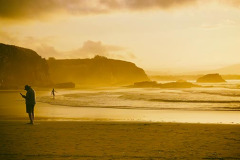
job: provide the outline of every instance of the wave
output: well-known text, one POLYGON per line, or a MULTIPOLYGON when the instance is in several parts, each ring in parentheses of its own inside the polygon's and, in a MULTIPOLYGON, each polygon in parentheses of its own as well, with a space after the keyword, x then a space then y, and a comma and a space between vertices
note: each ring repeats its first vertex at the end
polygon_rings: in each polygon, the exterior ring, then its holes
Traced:
MULTIPOLYGON (((179 106, 175 108, 174 105, 166 105, 162 104, 157 106, 147 106, 141 105, 143 106, 125 105, 88 105, 76 102, 77 101, 71 101, 67 100, 67 101, 58 100, 50 101, 38 100, 38 102, 46 103, 57 106, 80 107, 78 108, 96 108, 115 109, 121 109, 140 110, 174 110, 193 111, 240 111, 240 107, 239 105, 234 107, 230 106, 219 107, 205 106, 197 106, 197 107, 189 103, 188 107, 179 106), (173 107, 169 107, 172 106, 174 106, 173 107)), ((169 100, 167 101, 169 102, 181 102, 183 101, 179 101, 173 100, 175 101, 169 100)), ((157 102, 159 102, 159 99, 157 99, 157 102)), ((166 101, 167 100, 160 100, 162 101, 166 101)))
POLYGON ((234 97, 240 97, 240 91, 234 91, 236 92, 230 91, 232 92, 226 91, 220 91, 216 92, 212 91, 185 91, 193 94, 202 94, 217 95, 221 96, 234 97))
POLYGON ((173 100, 159 99, 150 99, 150 101, 166 102, 173 102, 180 103, 178 102, 187 103, 239 103, 240 105, 240 101, 236 100, 229 101, 225 101, 217 100, 218 101, 213 100, 209 101, 211 100, 173 100))
POLYGON ((90 108, 105 108, 120 109, 157 110, 179 110, 202 111, 240 111, 240 96, 228 97, 220 95, 218 94, 240 95, 240 92, 236 90, 231 90, 225 91, 217 89, 211 90, 206 89, 202 90, 197 89, 191 90, 187 89, 181 90, 168 90, 164 89, 158 90, 154 89, 154 90, 149 89, 147 90, 138 90, 127 89, 123 90, 90 91, 86 91, 72 92, 59 95, 54 99, 47 96, 38 97, 38 102, 48 103, 49 104, 63 106, 90 108))
POLYGON ((124 109, 141 110, 174 110, 191 111, 240 111, 240 107, 217 107, 211 108, 205 107, 207 108, 202 107, 196 108, 183 108, 167 107, 168 108, 160 107, 143 107, 125 106, 90 106, 76 105, 68 103, 68 105, 59 103, 53 103, 55 104, 50 103, 48 103, 52 105, 67 106, 72 107, 89 108, 97 108, 114 109, 124 109))

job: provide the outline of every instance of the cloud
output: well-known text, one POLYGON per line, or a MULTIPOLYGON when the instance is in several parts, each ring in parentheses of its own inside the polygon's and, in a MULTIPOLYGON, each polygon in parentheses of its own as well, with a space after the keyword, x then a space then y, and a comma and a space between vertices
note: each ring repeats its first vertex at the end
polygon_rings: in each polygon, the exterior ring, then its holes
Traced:
POLYGON ((220 2, 230 5, 234 7, 240 8, 240 0, 220 0, 220 2))
POLYGON ((60 58, 64 58, 64 55, 60 52, 56 50, 53 46, 50 46, 46 44, 41 44, 37 46, 36 45, 35 50, 36 52, 43 57, 47 58, 51 57, 60 58))
POLYGON ((35 51, 41 56, 45 58, 52 57, 60 58, 64 58, 64 56, 61 52, 57 50, 53 47, 47 44, 51 41, 51 37, 46 37, 41 39, 32 37, 25 37, 21 38, 12 36, 13 35, 6 32, 0 30, 0 42, 2 43, 14 45, 31 49, 35 51))
POLYGON ((110 12, 127 10, 128 11, 144 10, 157 9, 165 9, 174 8, 188 5, 193 4, 198 0, 33 0, 0 0, 0 18, 5 19, 10 19, 17 20, 24 19, 33 19, 37 20, 43 17, 49 17, 47 16, 61 13, 66 14, 77 14, 81 15, 96 14, 110 13, 110 12))
POLYGON ((0 43, 2 43, 14 45, 31 49, 35 51, 41 56, 45 58, 53 57, 58 58, 92 58, 96 55, 104 56, 109 58, 113 58, 127 60, 131 60, 136 58, 134 54, 130 51, 127 49, 123 47, 115 45, 110 45, 104 44, 100 41, 91 41, 89 40, 84 42, 82 46, 79 48, 68 51, 60 51, 51 45, 50 45, 53 38, 53 37, 38 38, 30 37, 25 37, 19 38, 11 36, 9 33, 0 30, 0 43))
POLYGON ((104 44, 100 41, 93 41, 87 40, 89 41, 84 42, 82 46, 79 49, 73 50, 67 53, 70 57, 79 58, 91 58, 95 56, 96 55, 105 56, 105 57, 121 59, 132 59, 136 58, 134 54, 128 51, 127 49, 120 46, 112 45, 108 45, 104 44))
POLYGON ((137 10, 154 9, 166 9, 178 7, 182 6, 191 5, 197 2, 195 1, 197 0, 126 0, 125 3, 126 8, 133 10, 137 10))
POLYGON ((17 43, 19 40, 15 37, 12 36, 6 32, 0 30, 0 42, 7 43, 15 45, 17 45, 17 43))
POLYGON ((131 11, 139 11, 158 10, 162 10, 175 9, 180 7, 184 7, 197 4, 203 4, 211 2, 218 2, 222 4, 240 8, 240 0, 211 0, 207 1, 199 0, 0 0, 0 18, 10 20, 40 20, 44 18, 48 18, 55 15, 62 15, 60 14, 69 15, 78 15, 101 14, 105 14, 114 12, 131 11))
POLYGON ((225 19, 220 22, 216 23, 202 24, 200 27, 200 28, 209 30, 210 29, 216 29, 226 27, 234 27, 236 25, 236 21, 229 19, 225 19))

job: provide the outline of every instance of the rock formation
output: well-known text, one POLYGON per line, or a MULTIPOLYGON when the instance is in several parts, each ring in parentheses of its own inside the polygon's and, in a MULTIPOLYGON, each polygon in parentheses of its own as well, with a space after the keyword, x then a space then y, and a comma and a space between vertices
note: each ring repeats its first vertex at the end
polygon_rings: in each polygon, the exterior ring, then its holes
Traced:
POLYGON ((144 70, 138 67, 133 63, 125 61, 119 60, 109 59, 105 57, 97 56, 92 59, 66 59, 58 60, 51 58, 47 61, 39 56, 36 52, 32 50, 11 45, 0 44, 0 88, 6 89, 11 88, 23 88, 25 84, 37 86, 45 86, 52 87, 56 84, 61 83, 60 87, 67 85, 73 86, 72 84, 76 85, 89 86, 113 86, 128 85, 140 81, 148 81, 149 79, 144 70), (72 82, 70 84, 65 82, 72 82))
POLYGON ((149 80, 148 76, 145 74, 144 70, 138 67, 133 63, 125 61, 119 60, 109 59, 105 57, 97 56, 92 59, 68 59, 58 60, 52 59, 48 60, 49 69, 51 78, 53 81, 55 83, 72 82, 81 86, 108 86, 117 85, 115 86, 124 85, 128 85, 140 81, 145 81, 149 80))
POLYGON ((15 46, 11 45, 8 45, 0 43, 0 88, 7 88, 5 89, 12 88, 24 88, 24 84, 42 86, 47 85, 51 82, 50 81, 48 70, 48 66, 47 61, 39 56, 35 51, 28 49, 15 46))
POLYGON ((227 82, 218 74, 209 74, 205 75, 197 79, 197 82, 200 83, 214 83, 227 82))
POLYGON ((196 87, 200 87, 202 86, 198 85, 188 82, 176 82, 162 83, 158 83, 155 81, 143 81, 145 82, 141 82, 133 83, 135 84, 128 87, 139 88, 189 88, 196 87))

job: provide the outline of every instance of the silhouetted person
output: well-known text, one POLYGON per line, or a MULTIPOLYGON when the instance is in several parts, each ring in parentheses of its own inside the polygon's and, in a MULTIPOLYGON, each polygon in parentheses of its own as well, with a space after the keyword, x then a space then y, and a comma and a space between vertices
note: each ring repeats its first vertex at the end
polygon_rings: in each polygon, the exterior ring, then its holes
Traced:
POLYGON ((36 103, 35 96, 35 92, 31 87, 31 86, 26 85, 25 88, 26 92, 27 90, 26 96, 21 93, 20 93, 23 98, 25 98, 26 106, 26 112, 28 113, 30 121, 30 124, 33 124, 34 122, 34 107, 36 103))
POLYGON ((51 92, 51 96, 52 94, 54 99, 55 97, 55 92, 56 92, 54 88, 53 88, 51 92))

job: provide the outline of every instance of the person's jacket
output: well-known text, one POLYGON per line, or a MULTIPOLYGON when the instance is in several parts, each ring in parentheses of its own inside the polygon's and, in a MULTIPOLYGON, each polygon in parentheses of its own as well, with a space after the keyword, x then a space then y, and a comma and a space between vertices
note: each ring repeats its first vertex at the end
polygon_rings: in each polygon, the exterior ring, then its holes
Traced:
POLYGON ((26 105, 35 105, 36 104, 35 91, 31 88, 27 91, 25 101, 26 99, 25 103, 26 101, 26 105))

